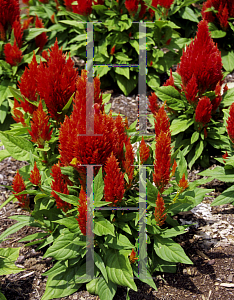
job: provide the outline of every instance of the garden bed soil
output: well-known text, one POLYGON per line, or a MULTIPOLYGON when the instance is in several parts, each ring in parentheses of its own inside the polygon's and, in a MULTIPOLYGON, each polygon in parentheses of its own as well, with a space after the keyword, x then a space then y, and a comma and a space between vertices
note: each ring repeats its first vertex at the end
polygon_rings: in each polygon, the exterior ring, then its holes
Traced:
MULTIPOLYGON (((210 203, 226 188, 225 184, 214 179, 212 182, 202 186, 204 188, 215 189, 206 196, 201 205, 191 212, 181 213, 176 217, 181 224, 193 224, 186 233, 175 238, 192 261, 193 265, 177 264, 177 273, 173 274, 165 273, 156 273, 154 279, 158 290, 154 291, 151 287, 136 280, 138 292, 129 291, 130 299, 152 299, 169 300, 194 299, 199 300, 234 299, 234 236, 233 232, 234 216, 234 207, 228 204, 216 207, 210 207, 210 203)), ((41 274, 53 266, 51 258, 43 259, 43 251, 36 251, 37 245, 25 247, 25 243, 18 242, 21 238, 40 231, 36 228, 24 227, 17 233, 10 235, 8 240, 1 243, 0 247, 22 247, 16 265, 23 270, 19 273, 0 277, 0 288, 8 300, 40 300, 44 294, 47 278, 41 274)), ((115 92, 111 98, 112 108, 114 112, 127 115, 131 124, 137 117, 138 109, 137 96, 132 94, 128 97, 115 92)), ((0 163, 0 184, 11 185, 16 171, 26 163, 7 158, 0 163)), ((0 211, 0 234, 16 222, 7 217, 19 214, 28 214, 15 203, 11 202, 0 211)), ((85 289, 84 284, 79 291, 62 299, 99 300, 98 296, 90 295, 85 289)), ((198 166, 189 172, 189 182, 200 178, 198 173, 203 170, 198 166)), ((126 298, 127 289, 119 286, 114 300, 121 300, 126 298)), ((0 186, 0 206, 12 193, 0 186)), ((215 168, 215 159, 211 168, 215 168)))

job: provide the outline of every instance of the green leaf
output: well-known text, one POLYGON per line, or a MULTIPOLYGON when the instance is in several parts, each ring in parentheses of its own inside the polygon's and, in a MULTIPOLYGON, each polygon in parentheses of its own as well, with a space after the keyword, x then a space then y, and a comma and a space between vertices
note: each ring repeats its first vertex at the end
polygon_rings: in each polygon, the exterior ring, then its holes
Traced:
POLYGON ((230 203, 234 203, 234 185, 232 186, 227 189, 220 195, 211 203, 211 206, 216 206, 225 204, 230 203))
MULTIPOLYGON (((94 66, 94 71, 96 76, 99 76, 99 78, 107 74, 111 69, 111 67, 107 66, 94 66)), ((117 67, 116 69, 118 69, 117 67)))
POLYGON ((47 234, 49 233, 37 232, 39 233, 32 234, 25 237, 19 240, 19 242, 32 241, 36 239, 38 239, 42 238, 49 235, 47 234))
POLYGON ((18 255, 19 257, 19 252, 20 248, 0 248, 0 276, 11 274, 15 274, 24 270, 24 269, 16 267, 15 264, 15 260, 16 262, 18 255))
POLYGON ((115 237, 115 230, 114 225, 109 222, 109 221, 104 218, 100 217, 102 218, 95 218, 94 221, 94 234, 99 235, 97 236, 107 235, 111 235, 115 237))
POLYGON ((116 284, 109 280, 108 283, 101 277, 100 277, 97 284, 97 292, 100 298, 100 300, 112 300, 114 297, 116 293, 117 289, 117 284, 116 284))
POLYGON ((124 92, 125 96, 129 95, 133 89, 137 86, 138 80, 138 78, 136 74, 132 75, 129 81, 126 81, 126 78, 123 76, 118 74, 114 74, 116 75, 117 83, 120 89, 124 92))
POLYGON ((195 143, 199 138, 199 133, 200 132, 196 131, 192 134, 191 140, 191 144, 195 143))
POLYGON ((6 229, 0 236, 0 244, 7 236, 16 232, 22 228, 27 225, 29 225, 29 222, 27 221, 23 221, 25 222, 19 222, 6 229))
POLYGON ((153 279, 148 270, 147 269, 147 274, 146 278, 140 278, 138 273, 139 271, 138 272, 138 267, 134 265, 132 265, 133 270, 135 277, 139 277, 139 281, 140 280, 145 283, 152 287, 153 289, 157 291, 157 288, 153 279))
POLYGON ((118 232, 116 237, 107 236, 106 241, 105 241, 107 245, 111 248, 116 249, 130 249, 134 248, 134 246, 129 240, 126 236, 119 233, 118 232))
POLYGON ((209 23, 208 26, 209 24, 209 28, 211 35, 212 38, 224 38, 222 37, 226 36, 226 32, 221 30, 218 30, 218 29, 215 25, 214 23, 209 23))
POLYGON ((233 103, 234 93, 234 88, 230 88, 232 89, 229 89, 223 97, 222 104, 224 107, 228 107, 233 103))
POLYGON ((80 248, 80 247, 74 242, 79 241, 79 237, 74 239, 75 235, 72 233, 67 233, 67 231, 65 235, 65 233, 60 234, 60 236, 54 241, 53 245, 48 248, 44 256, 44 258, 49 257, 51 256, 57 260, 64 260, 74 258, 78 255, 80 248))
POLYGON ((12 157, 18 160, 23 161, 29 160, 30 153, 34 153, 34 148, 32 143, 26 139, 22 137, 16 136, 18 137, 9 134, 5 132, 0 132, 0 138, 7 151, 9 152, 12 157))
POLYGON ((151 206, 156 207, 156 202, 158 193, 158 189, 147 179, 147 204, 148 202, 151 206))
POLYGON ((66 104, 63 108, 62 110, 65 114, 66 112, 69 108, 72 103, 75 92, 74 92, 66 104))
POLYGON ((200 140, 197 144, 195 148, 195 154, 189 162, 188 167, 189 165, 190 170, 192 166, 201 155, 203 151, 204 147, 204 143, 203 140, 200 140))
POLYGON ((182 247, 171 239, 169 238, 162 238, 161 236, 157 235, 154 238, 154 249, 157 255, 162 259, 171 262, 178 262, 186 264, 193 264, 192 262, 185 253, 182 247))
POLYGON ((118 52, 114 54, 116 55, 115 56, 117 60, 124 61, 131 61, 132 59, 133 58, 128 58, 130 57, 122 52, 118 52))
POLYGON ((5 149, 3 150, 1 150, 0 153, 0 162, 6 158, 11 156, 9 152, 5 149))
POLYGON ((232 72, 234 68, 234 52, 232 51, 226 52, 222 51, 222 61, 224 69, 229 72, 232 72))
POLYGON ((44 32, 48 32, 51 30, 44 28, 31 28, 28 30, 28 34, 25 36, 25 40, 28 41, 29 41, 36 38, 39 35, 44 32))
POLYGON ((128 67, 116 67, 115 69, 114 67, 115 73, 125 76, 127 79, 130 79, 130 68, 128 67))
POLYGON ((58 192, 54 191, 61 199, 62 200, 68 203, 72 204, 76 206, 78 205, 78 197, 73 195, 68 195, 58 192))
POLYGON ((177 269, 176 263, 172 262, 167 262, 169 261, 164 260, 157 256, 153 254, 153 258, 154 266, 156 266, 153 271, 156 272, 174 273, 176 273, 177 269))
POLYGON ((157 88, 155 92, 158 97, 163 101, 166 101, 167 105, 171 108, 175 110, 180 110, 184 108, 185 107, 181 97, 181 95, 174 87, 170 86, 164 86, 157 88))
POLYGON ((185 175, 186 180, 188 178, 187 171, 187 163, 183 154, 181 150, 180 149, 177 155, 177 156, 179 160, 179 163, 177 160, 177 166, 175 174, 176 180, 178 184, 179 182, 179 181, 182 177, 184 173, 185 175))
POLYGON ((106 270, 105 265, 101 257, 95 252, 94 253, 94 262, 96 266, 101 272, 105 280, 105 282, 109 283, 108 282, 108 279, 106 270))
POLYGON ((99 170, 98 174, 95 176, 94 181, 94 206, 97 207, 104 205, 101 203, 105 201, 101 201, 103 197, 104 186, 104 182, 102 172, 102 166, 99 170))
POLYGON ((133 275, 132 270, 129 259, 122 254, 119 253, 119 251, 110 249, 107 252, 105 259, 106 269, 108 277, 112 282, 116 284, 121 286, 125 286, 129 287, 135 291, 137 291, 137 288, 133 279, 133 275))
POLYGON ((199 175, 204 176, 211 176, 210 181, 215 178, 218 180, 225 182, 234 182, 234 170, 230 169, 224 169, 223 167, 219 166, 217 166, 214 170, 208 169, 199 173, 199 175))
POLYGON ((184 19, 190 20, 190 21, 198 23, 199 21, 196 15, 193 10, 189 7, 185 7, 185 8, 186 9, 182 10, 181 17, 184 19))
POLYGON ((191 118, 190 120, 186 119, 181 119, 177 118, 179 119, 174 119, 171 124, 171 127, 170 128, 172 132, 171 134, 172 136, 177 134, 181 132, 183 132, 193 124, 194 122, 191 118))
POLYGON ((68 217, 53 221, 53 222, 66 226, 69 230, 73 232, 74 231, 78 228, 78 223, 74 216, 70 216, 72 217, 68 217))
POLYGON ((58 272, 48 277, 46 285, 46 289, 44 294, 41 300, 49 300, 51 299, 65 297, 75 292, 80 288, 82 284, 74 282, 74 278, 79 272, 80 271, 79 264, 75 264, 74 266, 69 266, 67 269, 64 264, 62 271, 64 272, 58 272))
POLYGON ((0 292, 0 300, 7 300, 5 296, 0 292))
POLYGON ((184 230, 190 226, 192 225, 184 225, 182 226, 177 226, 173 228, 169 229, 164 230, 166 231, 160 233, 160 236, 163 238, 168 238, 173 237, 178 235, 183 234, 187 232, 188 231, 184 230))

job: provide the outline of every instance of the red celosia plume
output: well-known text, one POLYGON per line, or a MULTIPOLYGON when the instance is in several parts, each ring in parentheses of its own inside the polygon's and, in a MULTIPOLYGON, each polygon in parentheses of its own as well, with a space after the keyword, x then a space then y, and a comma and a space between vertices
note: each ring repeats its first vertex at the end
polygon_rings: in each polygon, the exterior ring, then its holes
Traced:
POLYGON ((57 206, 58 209, 62 209, 65 212, 72 207, 71 204, 64 201, 55 193, 55 191, 58 192, 69 195, 69 192, 67 186, 67 184, 64 179, 64 177, 61 172, 60 164, 54 164, 51 169, 53 180, 51 186, 52 190, 51 195, 55 198, 57 206))
POLYGON ((16 40, 18 47, 21 48, 23 43, 22 39, 23 35, 23 27, 22 29, 20 21, 16 20, 15 22, 14 20, 14 24, 13 22, 12 28, 14 32, 14 36, 16 40))
POLYGON ((125 6, 131 16, 132 14, 133 18, 137 12, 138 8, 139 0, 126 0, 125 2, 125 6))
POLYGON ((136 253, 133 248, 132 250, 129 257, 130 263, 136 263, 134 262, 138 260, 138 259, 136 255, 136 253))
POLYGON ((77 72, 74 67, 74 63, 70 57, 66 61, 66 55, 62 53, 62 49, 59 49, 57 39, 54 45, 49 51, 50 54, 48 59, 47 64, 41 63, 38 68, 38 72, 37 75, 38 79, 37 86, 37 90, 40 96, 45 102, 49 113, 52 118, 58 121, 62 121, 63 117, 59 112, 62 112, 63 107, 65 106, 76 89, 76 84, 77 72))
POLYGON ((72 8, 73 12, 81 15, 86 16, 90 15, 92 11, 92 0, 87 0, 85 1, 81 0, 77 0, 78 5, 72 5, 72 8))
POLYGON ((37 186, 41 184, 41 176, 38 168, 36 162, 34 162, 34 167, 30 174, 30 178, 29 179, 32 184, 37 185, 37 186))
POLYGON ((219 23, 222 29, 226 31, 229 28, 228 19, 234 17, 234 4, 233 0, 209 0, 203 3, 202 11, 202 15, 204 19, 208 22, 215 22, 219 23), (206 12, 207 9, 212 8, 213 6, 214 10, 218 11, 217 15, 216 13, 210 11, 206 12))
POLYGON ((49 117, 43 110, 43 106, 40 100, 37 110, 33 112, 33 117, 31 123, 31 132, 29 129, 28 131, 32 138, 33 142, 38 144, 39 148, 43 148, 44 146, 45 141, 49 141, 51 138, 53 128, 50 132, 50 128, 49 117))
POLYGON ((18 109, 17 108, 21 107, 21 106, 18 101, 14 98, 14 99, 13 115, 12 116, 16 123, 17 122, 18 124, 20 121, 25 128, 26 124, 24 118, 24 114, 18 109))
MULTIPOLYGON (((47 37, 45 32, 43 32, 35 38, 36 47, 39 47, 39 51, 40 53, 47 42, 47 37)), ((37 17, 39 16, 36 16, 35 27, 38 28, 44 28, 43 22, 37 17)))
POLYGON ((164 107, 165 105, 163 104, 156 114, 155 117, 155 130, 156 138, 158 137, 161 132, 169 132, 170 126, 170 124, 169 119, 167 115, 164 107))
POLYGON ((104 192, 105 200, 108 202, 112 202, 113 207, 114 206, 122 201, 125 190, 124 186, 125 184, 124 179, 124 175, 118 167, 119 163, 113 154, 108 158, 104 169, 106 174, 104 180, 104 192))
POLYGON ((227 131, 230 139, 233 144, 234 144, 234 103, 232 103, 231 107, 230 105, 229 116, 227 120, 227 131))
POLYGON ((150 150, 148 146, 146 144, 144 140, 143 135, 142 138, 141 143, 139 149, 140 160, 140 164, 144 164, 144 162, 146 162, 150 155, 150 150))
POLYGON ((24 72, 22 76, 21 77, 19 84, 19 88, 21 93, 24 97, 25 102, 21 101, 21 106, 24 110, 24 111, 29 113, 32 114, 37 108, 36 106, 30 103, 26 100, 26 98, 30 100, 31 102, 36 101, 37 101, 37 83, 38 65, 37 63, 35 53, 31 62, 28 66, 28 69, 26 66, 24 72))
POLYGON ((188 182, 185 178, 185 174, 184 173, 181 180, 180 180, 178 185, 182 190, 183 191, 187 188, 189 187, 188 182))
POLYGON ((155 93, 154 92, 148 97, 149 101, 149 107, 152 113, 155 114, 158 112, 159 108, 157 101, 158 98, 157 97, 155 93))
POLYGON ((10 43, 5 44, 4 49, 5 58, 6 62, 10 64, 11 66, 15 66, 19 64, 21 61, 23 57, 22 54, 22 52, 18 47, 15 39, 13 47, 10 43))
MULTIPOLYGON (((13 180, 13 182, 12 187, 14 191, 13 194, 16 194, 25 190, 26 190, 26 186, 24 182, 23 177, 20 175, 18 169, 17 172, 13 180)), ((18 200, 19 201, 19 205, 23 208, 28 209, 29 207, 29 199, 26 194, 21 195, 15 196, 18 200)))
MULTIPOLYGON (((99 90, 99 79, 94 80, 94 99, 95 106, 99 106, 99 109, 95 109, 94 105, 86 100, 87 71, 82 70, 81 75, 77 79, 77 88, 74 100, 73 111, 70 117, 66 117, 60 129, 59 140, 60 144, 59 146, 61 157, 61 164, 65 166, 72 165, 78 172, 84 189, 85 189, 86 175, 86 168, 79 165, 105 165, 112 152, 118 160, 122 167, 124 158, 123 153, 123 145, 127 140, 127 136, 125 132, 125 124, 123 119, 119 116, 114 120, 111 114, 107 115, 102 113, 101 98, 95 90, 99 90), (94 113, 94 134, 88 126, 86 133, 86 103, 87 105, 87 119, 90 119, 89 114, 94 113)), ((89 96, 90 88, 93 88, 92 84, 88 83, 87 91, 89 96)), ((95 176, 100 167, 94 167, 95 176)))
POLYGON ((0 0, 0 26, 1 36, 5 36, 6 31, 11 28, 15 20, 19 21, 20 14, 19 5, 19 1, 15 0, 0 0))
MULTIPOLYGON (((183 53, 180 64, 177 69, 177 71, 181 76, 183 88, 189 96, 190 101, 194 100, 192 94, 191 96, 191 91, 198 92, 198 96, 201 97, 204 92, 214 90, 218 82, 222 82, 222 61, 220 52, 217 47, 214 43, 210 35, 207 22, 203 20, 198 25, 198 30, 197 34, 195 38, 183 53), (187 88, 188 84, 190 86, 187 88)), ((196 98, 196 95, 193 96, 196 98)))
POLYGON ((195 113, 195 118, 196 122, 197 122, 203 126, 204 126, 208 123, 209 123, 211 119, 212 105, 209 98, 205 96, 201 98, 200 99, 196 108, 195 113))
POLYGON ((80 191, 79 198, 78 203, 79 201, 78 208, 78 215, 76 219, 77 219, 79 226, 79 227, 81 231, 84 236, 86 235, 86 231, 87 217, 87 203, 86 194, 82 186, 80 191))
POLYGON ((159 192, 157 198, 156 203, 155 212, 154 214, 156 222, 156 225, 161 226, 163 225, 166 219, 167 215, 165 212, 165 205, 162 195, 161 197, 159 192))

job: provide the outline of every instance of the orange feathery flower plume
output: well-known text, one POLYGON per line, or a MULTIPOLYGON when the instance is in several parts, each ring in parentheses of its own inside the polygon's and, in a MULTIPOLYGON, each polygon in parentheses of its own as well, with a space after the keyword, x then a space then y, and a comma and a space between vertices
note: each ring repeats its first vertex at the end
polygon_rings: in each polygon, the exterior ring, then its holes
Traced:
POLYGON ((183 189, 181 190, 183 191, 189 187, 188 182, 185 178, 185 174, 183 174, 182 178, 179 182, 178 186, 183 189))
POLYGON ((76 219, 77 219, 79 226, 80 229, 83 235, 86 236, 86 232, 87 216, 87 203, 86 194, 82 186, 80 191, 79 198, 78 203, 79 201, 78 210, 78 215, 76 219))
POLYGON ((124 185, 125 184, 124 179, 124 175, 120 170, 120 168, 118 168, 119 163, 113 154, 107 159, 106 165, 104 169, 106 173, 106 175, 104 179, 104 192, 105 200, 108 202, 112 202, 113 206, 116 206, 116 204, 121 202, 122 201, 125 190, 124 185))
POLYGON ((126 152, 125 153, 125 160, 123 162, 123 167, 125 171, 125 172, 128 176, 129 182, 126 186, 127 190, 132 184, 133 177, 134 171, 134 152, 132 146, 130 142, 130 137, 125 143, 126 152))
POLYGON ((161 132, 169 132, 170 124, 169 119, 166 113, 165 108, 164 109, 165 104, 163 104, 156 114, 155 117, 155 130, 156 138, 158 137, 161 132))
POLYGON ((115 45, 111 48, 110 55, 113 55, 115 52, 115 48, 116 46, 115 45))
POLYGON ((155 212, 154 214, 156 222, 156 225, 161 226, 163 225, 165 221, 167 216, 166 215, 168 214, 164 213, 165 211, 165 205, 164 200, 162 196, 161 197, 159 192, 157 198, 156 203, 155 212))
POLYGON ((150 105, 149 103, 149 108, 154 115, 158 112, 159 108, 157 101, 158 98, 157 97, 155 93, 154 92, 152 93, 151 94, 148 98, 149 100, 150 105))
POLYGON ((37 186, 41 184, 41 176, 38 168, 36 162, 34 162, 34 167, 30 174, 30 176, 29 180, 32 184, 37 185, 37 186))
POLYGON ((17 121, 17 123, 21 122, 24 127, 26 127, 26 124, 24 118, 24 114, 18 109, 17 108, 21 107, 21 106, 18 101, 14 98, 14 99, 13 115, 12 116, 16 123, 17 121))
POLYGON ((141 165, 145 163, 143 162, 146 162, 150 155, 150 150, 148 146, 146 144, 144 140, 143 135, 142 138, 141 143, 139 148, 140 162, 141 165))
MULTIPOLYGON (((26 190, 26 186, 24 182, 23 177, 20 175, 18 169, 17 172, 13 180, 13 182, 12 187, 14 191, 13 194, 16 194, 25 190, 26 190)), ((18 200, 19 201, 19 205, 23 208, 28 209, 29 207, 29 203, 30 203, 29 199, 26 194, 21 195, 15 196, 18 200)))
POLYGON ((51 187, 53 191, 51 193, 52 197, 54 197, 56 201, 57 207, 58 209, 62 209, 65 212, 72 207, 71 204, 64 201, 55 193, 55 191, 58 192, 69 195, 69 192, 67 186, 67 184, 64 179, 64 177, 61 172, 60 163, 53 165, 51 169, 52 173, 51 174, 54 180, 52 182, 51 187))
POLYGON ((52 133, 53 129, 52 128, 50 132, 50 123, 48 123, 49 119, 49 118, 45 112, 43 111, 43 107, 41 102, 40 100, 38 108, 35 112, 34 110, 33 117, 31 123, 31 132, 29 129, 28 131, 32 138, 32 142, 37 143, 39 147, 39 148, 43 148, 44 146, 45 141, 49 141, 51 138, 52 133))
POLYGON ((138 258, 136 257, 136 253, 133 248, 129 257, 130 263, 136 263, 134 262, 138 260, 138 258))
POLYGON ((226 159, 229 157, 227 151, 226 152, 223 156, 222 154, 223 162, 226 163, 226 159))

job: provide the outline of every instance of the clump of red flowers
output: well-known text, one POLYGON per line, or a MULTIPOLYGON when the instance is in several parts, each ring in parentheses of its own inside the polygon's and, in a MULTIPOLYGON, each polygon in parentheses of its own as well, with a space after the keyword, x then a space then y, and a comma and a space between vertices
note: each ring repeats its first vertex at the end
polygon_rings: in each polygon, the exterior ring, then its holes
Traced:
POLYGON ((207 97, 205 96, 201 98, 200 99, 196 108, 195 114, 195 118, 196 122, 200 123, 203 126, 210 122, 211 118, 212 106, 210 99, 207 97))
MULTIPOLYGON (((40 53, 43 49, 43 48, 47 42, 47 37, 45 32, 43 32, 35 38, 35 42, 37 47, 39 47, 39 51, 40 53)), ((35 27, 36 28, 44 28, 43 22, 37 17, 39 16, 36 16, 35 27)))
POLYGON ((227 131, 230 139, 233 144, 234 144, 234 103, 232 103, 231 107, 230 105, 229 116, 227 120, 227 131))
POLYGON ((182 83, 182 89, 185 91, 188 101, 192 101, 196 99, 196 96, 201 97, 204 92, 209 91, 214 91, 216 87, 222 80, 223 75, 222 72, 222 63, 221 54, 217 47, 214 43, 210 35, 207 22, 203 20, 198 24, 198 29, 197 34, 195 38, 183 53, 180 63, 176 71, 181 75, 182 83))
MULTIPOLYGON (((119 115, 114 121, 111 112, 107 116, 103 111, 102 98, 100 95, 100 82, 99 78, 94 79, 94 103, 89 103, 86 100, 86 88, 88 94, 93 86, 92 83, 87 82, 87 71, 82 70, 81 75, 77 79, 77 86, 72 113, 69 118, 67 115, 60 129, 59 140, 60 161, 63 166, 72 166, 78 171, 80 178, 79 178, 84 189, 86 185, 86 167, 81 165, 105 165, 112 152, 120 164, 121 169, 131 178, 134 166, 132 167, 134 156, 133 149, 125 131, 125 122, 119 115), (86 133, 86 126, 91 118, 93 113, 93 122, 94 131, 92 132, 88 126, 86 133), (124 144, 126 148, 126 153, 123 152, 124 144)), ((94 174, 96 175, 100 167, 94 167, 94 174)))
MULTIPOLYGON (((13 194, 16 194, 21 192, 25 190, 26 190, 26 186, 23 178, 19 173, 18 169, 17 172, 13 180, 13 182, 12 187, 14 191, 13 194)), ((22 194, 22 195, 15 196, 18 200, 19 201, 19 205, 23 208, 27 209, 29 208, 29 204, 30 202, 28 196, 26 194, 22 194)))
POLYGON ((27 66, 20 80, 19 88, 25 100, 20 103, 25 112, 29 112, 31 114, 36 110, 36 106, 28 102, 27 99, 31 101, 38 101, 38 96, 45 101, 48 112, 51 117, 58 122, 63 120, 64 117, 61 113, 64 106, 65 106, 76 89, 76 84, 77 72, 74 67, 74 63, 70 57, 66 61, 66 55, 62 53, 62 49, 59 49, 57 39, 55 43, 48 52, 43 52, 43 57, 47 59, 47 63, 42 62, 38 65, 35 54, 27 69, 27 66))
POLYGON ((142 138, 141 143, 139 149, 140 160, 140 164, 144 164, 144 162, 146 162, 150 155, 150 150, 148 146, 146 144, 144 140, 143 135, 142 138))
POLYGON ((69 195, 69 192, 67 186, 67 184, 61 172, 60 163, 53 165, 51 169, 53 180, 51 186, 52 190, 51 195, 55 198, 57 206, 58 209, 62 209, 65 213, 66 212, 72 207, 71 204, 64 201, 55 193, 55 191, 58 192, 69 195))
POLYGON ((165 205, 163 197, 158 193, 156 201, 156 205, 154 215, 156 221, 156 225, 161 226, 163 225, 166 219, 167 215, 167 213, 165 213, 165 205))
POLYGON ((34 162, 34 167, 30 174, 30 178, 29 179, 32 184, 37 185, 37 186, 41 184, 41 176, 38 168, 36 162, 34 162))
POLYGON ((104 169, 106 173, 104 180, 104 190, 105 200, 108 202, 112 202, 113 206, 116 206, 117 203, 122 201, 125 190, 124 185, 125 185, 124 178, 124 174, 122 173, 120 168, 118 167, 119 163, 113 154, 107 159, 106 165, 104 169))
POLYGON ((82 186, 81 189, 79 196, 78 205, 78 215, 76 219, 77 219, 79 226, 80 229, 83 235, 86 236, 86 232, 87 216, 87 203, 86 194, 82 186))
POLYGON ((171 136, 169 119, 167 115, 163 105, 155 116, 155 130, 156 138, 155 159, 154 166, 153 181, 161 194, 164 190, 165 186, 166 186, 170 179, 170 171, 171 149, 171 136))
POLYGON ((221 27, 225 31, 229 28, 228 19, 234 17, 234 4, 233 0, 207 0, 207 1, 203 3, 202 12, 203 19, 207 21, 207 22, 218 23, 221 27), (212 6, 216 12, 217 10, 217 13, 213 11, 207 11, 206 13, 206 10, 212 8, 212 6))
POLYGON ((73 12, 81 15, 86 16, 90 15, 92 11, 92 0, 87 0, 85 1, 81 0, 77 0, 77 4, 72 4, 73 0, 64 0, 65 6, 66 6, 68 10, 73 11, 73 12))
POLYGON ((19 5, 19 1, 15 0, 0 0, 0 39, 4 41, 5 40, 7 31, 10 30, 12 26, 15 21, 19 21, 20 14, 19 5))
POLYGON ((33 117, 31 123, 31 132, 29 129, 28 131, 32 138, 33 142, 38 144, 39 148, 43 148, 44 146, 45 141, 49 141, 51 138, 52 133, 53 129, 50 130, 49 116, 45 113, 43 109, 42 103, 40 100, 37 110, 33 112, 33 117))
POLYGON ((4 49, 5 58, 6 62, 10 64, 11 66, 15 66, 19 64, 21 61, 23 57, 22 54, 22 52, 18 47, 15 39, 13 46, 9 43, 5 44, 4 49))

